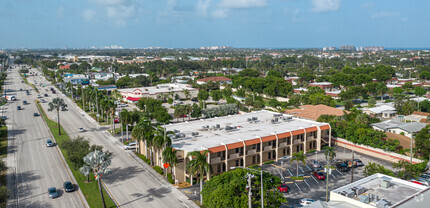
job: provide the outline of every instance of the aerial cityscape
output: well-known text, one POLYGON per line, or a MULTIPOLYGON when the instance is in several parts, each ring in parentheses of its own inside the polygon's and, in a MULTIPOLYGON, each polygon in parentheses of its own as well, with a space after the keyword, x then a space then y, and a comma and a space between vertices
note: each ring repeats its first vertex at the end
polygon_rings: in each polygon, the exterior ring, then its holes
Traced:
POLYGON ((369 0, 357 1, 335 0, 211 0, 182 1, 96 0, 58 1, 4 0, 0 11, 0 68, 0 207, 18 208, 22 207, 161 208, 297 208, 427 208, 430 203, 430 58, 429 1, 369 0))

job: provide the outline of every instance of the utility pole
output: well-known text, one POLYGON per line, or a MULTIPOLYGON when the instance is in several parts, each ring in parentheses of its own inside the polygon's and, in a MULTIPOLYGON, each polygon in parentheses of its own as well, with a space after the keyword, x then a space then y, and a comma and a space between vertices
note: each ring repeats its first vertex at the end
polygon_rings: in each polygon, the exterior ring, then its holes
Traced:
POLYGON ((326 170, 326 202, 328 202, 329 198, 328 194, 329 192, 328 193, 329 188, 328 190, 329 186, 329 177, 331 168, 328 162, 327 161, 326 170))
POLYGON ((264 208, 264 200, 263 185, 263 171, 261 170, 260 169, 261 173, 260 171, 261 175, 260 177, 261 179, 261 207, 264 208))
POLYGON ((252 196, 251 179, 255 176, 251 175, 253 174, 247 173, 246 177, 248 178, 248 207, 251 208, 252 208, 251 198, 252 196))
POLYGON ((351 169, 351 184, 353 182, 353 178, 354 164, 354 150, 352 150, 352 154, 351 169))
POLYGON ((413 157, 413 144, 414 134, 412 133, 411 141, 410 150, 410 162, 412 165, 413 157))

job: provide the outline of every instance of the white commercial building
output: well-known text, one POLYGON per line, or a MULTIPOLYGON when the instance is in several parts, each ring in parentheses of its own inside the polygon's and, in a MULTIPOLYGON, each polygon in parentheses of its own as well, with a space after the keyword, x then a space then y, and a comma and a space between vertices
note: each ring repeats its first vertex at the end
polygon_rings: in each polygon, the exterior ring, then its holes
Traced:
POLYGON ((192 87, 186 84, 169 83, 167 84, 162 84, 155 86, 135 88, 131 88, 121 89, 118 90, 122 96, 124 101, 131 102, 135 102, 141 98, 146 97, 150 97, 156 99, 162 99, 166 98, 171 97, 175 100, 176 94, 180 99, 187 98, 187 94, 183 92, 186 90, 190 93, 188 98, 196 97, 198 93, 198 89, 192 87))

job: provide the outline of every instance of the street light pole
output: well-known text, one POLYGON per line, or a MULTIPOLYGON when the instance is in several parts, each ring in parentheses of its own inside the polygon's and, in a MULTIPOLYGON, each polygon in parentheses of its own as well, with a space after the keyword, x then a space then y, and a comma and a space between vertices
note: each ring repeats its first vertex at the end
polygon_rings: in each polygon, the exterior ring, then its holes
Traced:
POLYGON ((251 197, 252 197, 252 193, 251 182, 252 174, 247 173, 248 183, 248 207, 251 208, 252 208, 251 197))
MULTIPOLYGON (((261 184, 261 207, 264 208, 264 197, 263 192, 264 188, 263 179, 263 172, 264 171, 260 170, 261 184)), ((237 167, 231 167, 231 169, 239 168, 244 169, 250 171, 252 171, 257 172, 258 170, 248 168, 239 166, 235 166, 237 167)))
POLYGON ((351 184, 353 182, 353 178, 354 164, 354 150, 352 150, 352 154, 351 169, 351 184))

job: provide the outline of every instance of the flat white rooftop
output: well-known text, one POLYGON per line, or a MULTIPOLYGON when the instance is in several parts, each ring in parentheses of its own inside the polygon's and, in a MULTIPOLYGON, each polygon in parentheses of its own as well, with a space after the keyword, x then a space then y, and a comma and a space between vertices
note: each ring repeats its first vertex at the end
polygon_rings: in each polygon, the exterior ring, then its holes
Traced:
POLYGON ((140 91, 141 94, 154 94, 172 92, 179 92, 185 90, 194 91, 198 89, 196 89, 191 87, 190 85, 186 84, 173 83, 170 83, 166 84, 162 84, 155 86, 145 87, 135 88, 117 89, 122 93, 133 93, 137 91, 140 91))
POLYGON ((406 201, 410 200, 410 198, 425 191, 428 187, 393 177, 378 173, 377 173, 347 185, 331 191, 330 198, 330 203, 331 207, 346 207, 346 205, 361 207, 377 207, 378 201, 383 200, 388 201, 387 206, 390 207, 396 206, 406 201), (360 188, 364 188, 364 192, 349 198, 347 192, 351 192, 351 188, 355 187, 360 188), (361 200, 366 197, 370 199, 375 199, 365 202, 361 200), (388 186, 383 185, 387 182, 388 186), (346 196, 341 194, 342 191, 346 196))
POLYGON ((182 133, 186 136, 178 140, 173 138, 172 147, 179 150, 185 150, 186 152, 199 151, 214 147, 235 143, 248 140, 276 134, 318 126, 327 126, 327 123, 322 123, 309 120, 296 118, 290 115, 272 112, 265 110, 216 118, 205 119, 175 124, 166 125, 167 131, 179 130, 178 134, 182 133), (274 115, 282 115, 284 119, 285 117, 293 117, 291 120, 285 121, 282 118, 278 117, 278 123, 272 123, 272 119, 275 119, 274 115), (236 126, 237 129, 227 131, 225 126, 236 126), (259 120, 256 122, 249 122, 248 118, 256 117, 259 120), (202 126, 209 126, 209 130, 205 130, 202 126), (192 132, 197 132, 199 136, 193 136, 192 132), (218 123, 219 129, 216 128, 218 123))

